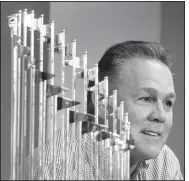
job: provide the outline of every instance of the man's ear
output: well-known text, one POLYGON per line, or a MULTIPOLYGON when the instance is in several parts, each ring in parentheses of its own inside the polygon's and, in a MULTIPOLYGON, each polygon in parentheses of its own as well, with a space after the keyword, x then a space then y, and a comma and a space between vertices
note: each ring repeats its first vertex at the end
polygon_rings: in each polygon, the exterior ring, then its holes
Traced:
MULTIPOLYGON (((99 94, 99 101, 98 99, 99 103, 98 101, 99 105, 98 107, 99 113, 99 117, 100 119, 104 119, 104 107, 100 102, 100 101, 103 96, 99 94)), ((91 95, 91 100, 93 104, 95 110, 95 92, 92 92, 91 95)))
MULTIPOLYGON (((94 105, 95 103, 95 93, 94 90, 91 94, 91 99, 94 105)), ((101 98, 105 96, 102 96, 104 95, 98 94, 98 100, 100 103, 101 98)))

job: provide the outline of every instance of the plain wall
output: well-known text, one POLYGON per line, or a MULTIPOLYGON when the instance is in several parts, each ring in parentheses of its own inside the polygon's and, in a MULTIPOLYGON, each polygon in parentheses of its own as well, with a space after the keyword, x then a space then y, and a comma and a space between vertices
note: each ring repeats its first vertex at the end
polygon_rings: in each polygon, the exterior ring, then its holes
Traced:
POLYGON ((55 29, 58 34, 62 29, 66 29, 66 43, 70 43, 75 37, 77 41, 77 55, 80 56, 86 48, 88 52, 88 63, 90 68, 100 59, 102 55, 108 47, 115 43, 124 41, 125 40, 148 40, 160 42, 161 37, 160 33, 161 27, 161 4, 158 2, 50 2, 50 18, 55 20, 55 29))
POLYGON ((10 31, 8 25, 8 16, 17 13, 19 9, 20 10, 28 9, 28 12, 32 11, 30 10, 35 10, 36 16, 36 17, 40 15, 40 14, 44 14, 45 18, 45 23, 49 23, 49 3, 47 2, 1 2, 1 179, 4 180, 8 180, 10 176, 10 138, 11 132, 10 134, 11 129, 10 125, 11 117, 11 50, 10 31))
POLYGON ((184 131, 185 121, 184 117, 185 109, 184 104, 185 98, 184 85, 185 56, 184 58, 185 44, 185 34, 184 36, 185 28, 184 23, 185 23, 184 19, 185 11, 184 2, 163 2, 161 12, 162 10, 161 17, 162 26, 161 31, 161 43, 170 50, 173 54, 173 64, 172 71, 175 75, 174 81, 175 83, 175 88, 177 99, 174 107, 173 118, 173 127, 168 139, 167 143, 171 148, 179 159, 182 172, 184 175, 184 156, 185 152, 184 147, 184 140, 185 136, 184 131))

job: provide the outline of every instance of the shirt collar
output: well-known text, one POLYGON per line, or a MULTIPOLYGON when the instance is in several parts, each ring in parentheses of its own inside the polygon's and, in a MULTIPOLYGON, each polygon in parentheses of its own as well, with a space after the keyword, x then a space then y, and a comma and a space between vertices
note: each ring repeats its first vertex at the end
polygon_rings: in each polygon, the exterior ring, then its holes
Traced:
POLYGON ((138 163, 136 168, 131 175, 131 180, 138 180, 136 179, 139 175, 143 175, 145 172, 147 168, 148 170, 149 165, 150 164, 145 161, 141 161, 139 162, 138 163))
POLYGON ((149 165, 150 164, 145 161, 140 161, 138 164, 139 168, 141 168, 145 170, 148 169, 149 165))

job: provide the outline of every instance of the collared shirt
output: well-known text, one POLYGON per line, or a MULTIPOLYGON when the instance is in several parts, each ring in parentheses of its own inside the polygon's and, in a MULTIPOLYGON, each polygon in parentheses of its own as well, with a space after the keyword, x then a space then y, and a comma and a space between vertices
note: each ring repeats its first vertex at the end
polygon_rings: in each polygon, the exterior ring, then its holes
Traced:
MULTIPOLYGON (((113 175, 110 175, 116 173, 115 171, 117 170, 119 175, 116 179, 120 180, 120 169, 116 168, 115 163, 113 157, 109 153, 109 149, 100 144, 106 144, 105 142, 101 142, 91 141, 91 137, 90 134, 85 134, 81 136, 81 143, 79 146, 79 137, 77 132, 74 139, 70 128, 70 131, 68 143, 67 147, 67 154, 62 154, 62 141, 61 130, 57 131, 56 138, 56 148, 57 152, 56 159, 56 180, 63 180, 66 175, 66 180, 75 180, 79 178, 79 180, 84 180, 85 177, 88 180, 104 180, 113 175), (66 162, 62 161, 66 158, 62 155, 65 155, 68 161, 66 167, 66 162), (79 161, 80 158, 80 165, 78 165, 79 161), (65 174, 65 167, 67 171, 65 174), (80 147, 80 153, 78 150, 80 147), (96 144, 96 149, 94 148, 96 144)), ((180 168, 179 162, 175 155, 170 148, 165 144, 159 155, 156 159, 151 159, 143 162, 139 162, 134 172, 130 176, 131 180, 183 180, 183 177, 180 168)), ((48 141, 46 145, 44 171, 44 179, 52 179, 53 171, 51 164, 50 155, 50 149, 52 145, 52 141, 48 141)), ((37 155, 38 151, 39 150, 35 149, 34 173, 33 177, 34 180, 38 180, 41 174, 41 170, 39 164, 39 159, 37 155)), ((27 157, 24 168, 25 175, 25 179, 28 179, 28 157, 27 157)))
POLYGON ((166 145, 164 145, 158 157, 154 159, 146 160, 148 161, 139 162, 136 169, 131 176, 131 180, 183 180, 183 177, 180 169, 180 165, 178 160, 172 150, 166 145))

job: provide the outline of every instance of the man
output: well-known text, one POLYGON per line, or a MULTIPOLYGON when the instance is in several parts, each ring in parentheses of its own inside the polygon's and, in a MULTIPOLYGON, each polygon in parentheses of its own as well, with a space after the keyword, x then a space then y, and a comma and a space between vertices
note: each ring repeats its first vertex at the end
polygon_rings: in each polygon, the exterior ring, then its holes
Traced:
MULTIPOLYGON (((169 147, 165 145, 168 136, 172 126, 173 118, 173 106, 176 99, 173 78, 170 69, 170 55, 162 46, 156 43, 141 41, 127 41, 110 47, 105 53, 99 63, 100 81, 105 76, 109 76, 109 86, 110 92, 117 88, 118 96, 118 102, 123 100, 125 104, 125 112, 129 112, 129 120, 131 123, 131 137, 134 141, 135 149, 131 151, 131 179, 150 180, 176 180, 183 179, 178 160, 169 147)), ((103 116, 103 106, 100 106, 100 112, 103 116)))
MULTIPOLYGON (((170 55, 161 45, 152 42, 138 41, 128 41, 114 45, 109 48, 102 57, 99 63, 99 81, 102 81, 105 76, 108 76, 109 80, 109 91, 117 90, 118 94, 118 103, 124 101, 125 112, 128 112, 131 125, 131 138, 134 142, 135 148, 131 152, 131 162, 130 166, 131 172, 130 174, 131 180, 183 180, 178 159, 176 157, 169 147, 165 145, 168 136, 172 126, 173 118, 173 106, 176 99, 173 78, 170 69, 170 55)), ((88 112, 92 114, 94 113, 94 94, 89 92, 88 97, 88 112)), ((63 172, 61 161, 57 165, 57 179, 61 179, 63 172)), ((104 107, 101 103, 99 106, 99 118, 100 120, 104 118, 104 107)), ((90 179, 105 179, 102 175, 95 176, 95 168, 93 168, 93 173, 90 179)), ((47 161, 45 173, 47 178, 52 174, 47 161)), ((94 166, 94 163, 89 161, 87 164, 86 174, 89 175, 90 168, 94 166)), ((36 180, 38 177, 38 166, 36 163, 34 172, 36 180)), ((76 178, 76 171, 72 172, 69 172, 69 178, 76 178)), ((82 164, 87 159, 81 156, 82 164)), ((57 139, 60 139, 61 133, 57 133, 57 139)), ((82 148, 84 144, 84 139, 82 136, 82 148)), ((50 142, 47 146, 47 153, 49 148, 50 142)), ((60 146, 58 146, 58 153, 60 153, 60 146)), ((90 156, 88 153, 87 157, 90 161, 90 156)), ((83 179, 82 174, 78 179, 83 179)), ((68 149, 73 150, 72 145, 68 149)), ((70 139, 70 141, 70 146, 73 142, 70 139)), ((46 152, 46 157, 48 160, 48 155, 46 152)), ((77 148, 74 152, 78 152, 77 148)), ((87 143, 89 143, 88 138, 87 139, 87 143)))

